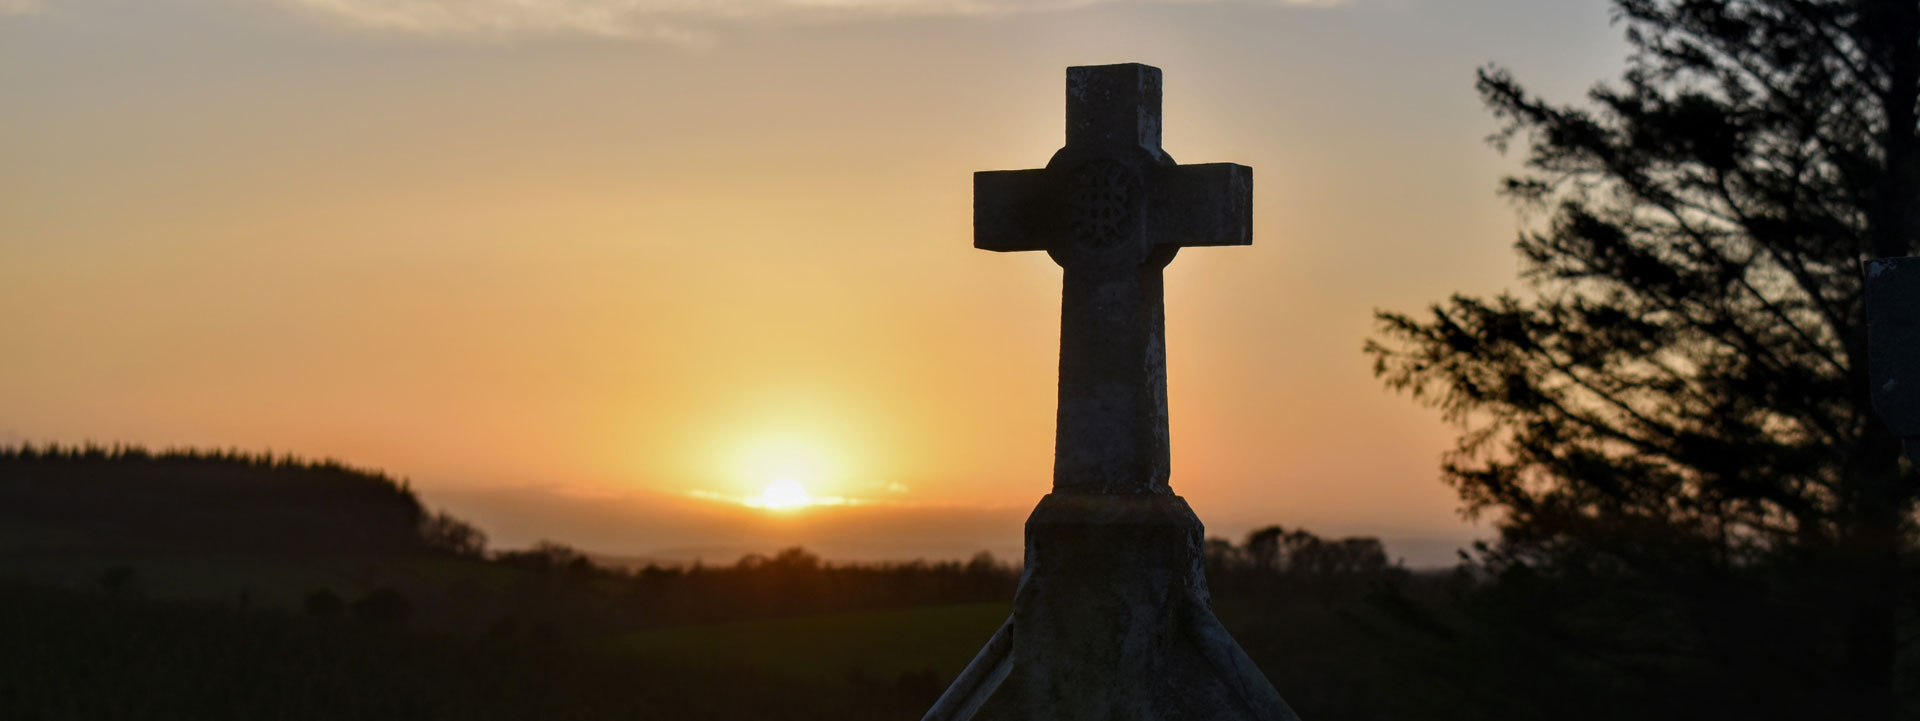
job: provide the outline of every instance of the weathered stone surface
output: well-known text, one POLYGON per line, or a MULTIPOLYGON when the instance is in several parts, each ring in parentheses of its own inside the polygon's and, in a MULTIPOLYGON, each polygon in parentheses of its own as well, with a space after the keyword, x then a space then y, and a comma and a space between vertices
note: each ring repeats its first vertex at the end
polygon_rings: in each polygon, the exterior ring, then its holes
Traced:
POLYGON ((927 715, 928 721, 951 719, 1087 721, 1177 719, 1297 721, 1297 717, 1212 615, 1202 568, 1203 527, 1179 496, 1053 493, 1044 498, 1027 522, 1027 563, 1012 617, 927 715))
POLYGON ((998 251, 1046 251, 1063 269, 1062 333, 1054 479, 1055 490, 1112 493, 1170 493, 1162 270, 1180 247, 1251 244, 1251 169, 1231 163, 1179 166, 1160 148, 1160 70, 1140 64, 1068 68, 1068 141, 1043 169, 975 173, 974 216, 976 248, 998 251))
POLYGON ((1903 438, 1910 457, 1920 448, 1920 257, 1902 257, 1870 260, 1867 270, 1866 299, 1869 340, 1869 369, 1875 410, 1896 436, 1903 438))
POLYGON ((1162 719, 1298 721, 1292 711, 1212 615, 1203 571, 1203 527, 1183 500, 1170 492, 1162 271, 1180 247, 1251 243, 1251 170, 1232 164, 1179 166, 1160 149, 1160 72, 1148 66, 1129 64, 1068 69, 1067 143, 1042 170, 980 172, 975 175, 975 245, 995 251, 1045 250, 1063 268, 1062 341, 1053 493, 1043 498, 1026 525, 1026 563, 1013 615, 924 718, 930 720, 1156 721, 1162 719))

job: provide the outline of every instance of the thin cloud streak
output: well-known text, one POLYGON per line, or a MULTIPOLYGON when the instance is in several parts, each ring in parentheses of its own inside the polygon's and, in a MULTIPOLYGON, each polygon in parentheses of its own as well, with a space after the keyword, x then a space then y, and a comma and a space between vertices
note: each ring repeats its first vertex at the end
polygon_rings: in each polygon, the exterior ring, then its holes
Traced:
POLYGON ((680 45, 699 46, 711 43, 713 33, 697 27, 701 22, 728 18, 733 2, 702 3, 671 0, 269 0, 314 16, 363 29, 421 35, 504 39, 523 36, 580 35, 657 41, 680 45))
MULTIPOLYGON (((1066 11, 1113 3, 1120 0, 270 0, 314 15, 366 29, 438 36, 496 38, 550 35, 580 35, 658 41, 691 46, 709 45, 726 25, 753 22, 791 20, 821 21, 852 20, 876 16, 983 17, 1066 11)), ((1348 0, 1264 0, 1266 5, 1295 7, 1333 7, 1348 0)), ((1209 4, 1220 0, 1145 0, 1149 4, 1209 4)), ((0 0, 4 3, 35 0, 0 0)))

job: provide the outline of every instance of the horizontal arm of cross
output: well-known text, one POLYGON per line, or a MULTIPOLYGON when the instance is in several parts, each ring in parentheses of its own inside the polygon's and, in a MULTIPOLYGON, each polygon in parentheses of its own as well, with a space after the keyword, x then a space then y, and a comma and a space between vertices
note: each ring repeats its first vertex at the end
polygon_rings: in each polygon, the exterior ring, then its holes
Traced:
POLYGON ((1231 163, 1210 163, 1161 167, 1157 169, 1155 186, 1149 196, 1148 216, 1150 224, 1150 235, 1158 244, 1182 246, 1211 246, 1250 245, 1252 241, 1252 170, 1248 167, 1231 163))
POLYGON ((976 248, 1001 252, 1045 250, 1064 236, 1066 219, 1062 213, 1063 197, 1059 182, 1045 169, 974 172, 974 235, 976 248))
MULTIPOLYGON (((1156 244, 1182 246, 1250 245, 1252 229, 1252 171, 1248 167, 1230 163, 1203 164, 1158 166, 1150 168, 1144 200, 1149 239, 1156 244)), ((1048 169, 984 171, 974 173, 974 247, 999 252, 1049 250, 1068 236, 1067 186, 1061 173, 1048 169)))

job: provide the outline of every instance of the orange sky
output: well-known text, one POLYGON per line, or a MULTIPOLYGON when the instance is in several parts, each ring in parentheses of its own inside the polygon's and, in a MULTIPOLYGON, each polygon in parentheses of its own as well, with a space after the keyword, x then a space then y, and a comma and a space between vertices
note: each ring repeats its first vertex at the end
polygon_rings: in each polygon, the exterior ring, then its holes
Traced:
POLYGON ((1495 127, 1470 88, 1474 68, 1496 61, 1555 98, 1613 74, 1625 52, 1602 3, 1523 0, 1349 0, 1345 2, 1001 2, 994 0, 736 0, 721 5, 640 0, 418 0, 0 0, 0 441, 104 441, 265 448, 342 459, 408 477, 430 502, 477 520, 504 546, 550 537, 613 553, 707 556, 802 542, 834 556, 871 558, 1018 551, 1020 520, 1049 484, 1060 273, 1043 254, 995 255, 970 248, 971 171, 1041 166, 1061 141, 1064 67, 1136 60, 1164 68, 1166 147, 1181 162, 1234 161, 1256 169, 1255 246, 1184 251, 1167 272, 1174 487, 1222 535, 1268 523, 1384 536, 1421 561, 1478 532, 1459 520, 1435 466, 1452 433, 1435 415, 1381 389, 1360 352, 1374 308, 1413 309, 1451 293, 1518 288, 1508 247, 1519 221, 1493 189, 1511 163, 1481 142, 1495 127), (749 497, 780 476, 864 505, 775 514, 693 497, 749 497))

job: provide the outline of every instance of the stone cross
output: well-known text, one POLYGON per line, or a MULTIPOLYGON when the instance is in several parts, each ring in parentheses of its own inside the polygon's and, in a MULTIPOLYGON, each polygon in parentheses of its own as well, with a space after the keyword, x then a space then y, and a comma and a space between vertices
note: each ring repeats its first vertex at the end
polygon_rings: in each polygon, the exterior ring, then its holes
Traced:
POLYGON ((1909 459, 1920 463, 1920 257, 1898 257, 1872 260, 1867 267, 1866 299, 1869 342, 1869 369, 1872 403, 1881 419, 1902 442, 1909 459))
POLYGON ((1251 244, 1251 168, 1229 163, 1178 165, 1161 149, 1161 71, 1148 65, 1124 64, 1068 68, 1066 144, 1043 169, 977 172, 974 177, 975 247, 995 251, 1046 251, 1064 272, 1054 482, 1055 491, 1116 494, 1171 493, 1161 270, 1181 247, 1251 244))
POLYGON ((975 247, 998 251, 1045 250, 1064 271, 1053 493, 1043 497, 1027 521, 1025 561, 1012 615, 925 716, 923 721, 1299 721, 1211 612, 1202 561, 1204 528, 1189 506, 1170 490, 1162 269, 1182 246, 1250 244, 1251 170, 1235 164, 1176 165, 1160 146, 1160 70, 1140 64, 1068 68, 1067 75, 1067 142, 1044 169, 975 173, 975 247))

